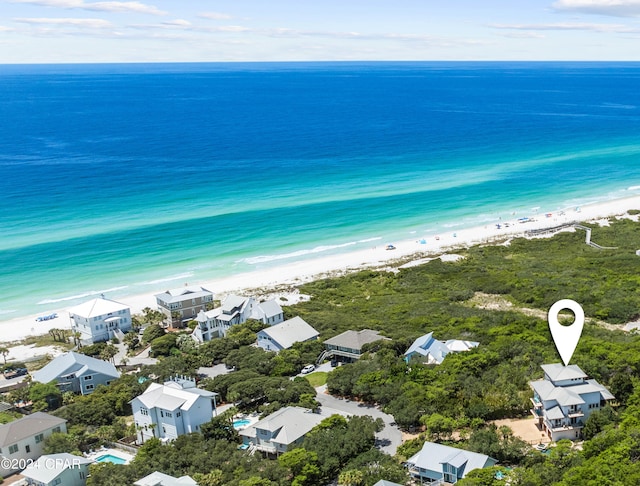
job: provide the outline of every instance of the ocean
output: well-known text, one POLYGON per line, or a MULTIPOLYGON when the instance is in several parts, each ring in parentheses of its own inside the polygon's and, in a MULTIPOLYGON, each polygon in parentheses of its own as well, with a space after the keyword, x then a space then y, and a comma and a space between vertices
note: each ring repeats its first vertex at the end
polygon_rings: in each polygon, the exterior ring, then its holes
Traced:
POLYGON ((259 63, 75 65, 0 65, 0 320, 68 307, 103 293, 111 298, 159 291, 258 269, 276 269, 282 264, 480 225, 518 214, 552 211, 640 193, 640 63, 573 63, 364 62, 358 63, 259 63))

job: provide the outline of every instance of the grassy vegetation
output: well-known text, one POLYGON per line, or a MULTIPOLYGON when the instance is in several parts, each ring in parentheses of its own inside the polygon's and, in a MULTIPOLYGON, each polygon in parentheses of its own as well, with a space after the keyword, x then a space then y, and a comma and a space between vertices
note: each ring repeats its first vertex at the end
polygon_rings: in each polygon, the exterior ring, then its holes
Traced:
POLYGON ((328 372, 315 372, 305 376, 305 377, 314 388, 326 384, 327 380, 328 372))

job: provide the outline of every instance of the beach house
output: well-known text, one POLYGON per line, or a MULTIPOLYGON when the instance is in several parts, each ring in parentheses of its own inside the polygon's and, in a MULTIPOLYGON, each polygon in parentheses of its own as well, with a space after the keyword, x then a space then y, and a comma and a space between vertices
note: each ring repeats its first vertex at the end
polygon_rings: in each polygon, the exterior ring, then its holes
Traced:
POLYGON ((450 484, 454 484, 459 480, 463 478, 472 470, 494 466, 498 461, 486 455, 431 442, 425 442, 421 450, 406 461, 406 465, 412 478, 422 484, 441 485, 443 481, 450 484))
POLYGON ((268 351, 273 351, 277 352, 292 347, 295 342, 303 342, 317 339, 320 334, 316 330, 300 317, 296 316, 283 322, 264 329, 257 333, 257 342, 258 346, 268 351))
POLYGON ((257 320, 269 325, 274 325, 284 321, 284 313, 280 305, 274 299, 263 302, 258 302, 253 298, 229 294, 222 302, 221 306, 210 311, 200 311, 196 317, 197 324, 192 334, 193 338, 199 342, 206 342, 219 337, 225 336, 229 328, 233 325, 244 323, 249 319, 257 320))
POLYGON ((93 460, 67 453, 54 454, 44 455, 24 469, 21 474, 26 480, 28 486, 85 486, 87 478, 89 474, 89 465, 93 463, 93 460))
POLYGON ((381 340, 391 340, 388 338, 380 335, 378 331, 367 329, 359 331, 348 330, 323 342, 326 350, 322 357, 330 358, 334 358, 340 361, 347 362, 352 362, 360 358, 362 351, 362 347, 366 344, 372 343, 381 340))
POLYGON ((178 478, 156 471, 148 475, 133 483, 134 486, 198 486, 197 482, 187 475, 178 478))
POLYGON ((149 386, 145 392, 131 401, 134 421, 137 431, 137 442, 141 444, 154 437, 158 438, 164 441, 171 441, 181 435, 200 431, 200 426, 212 420, 216 405, 216 398, 218 394, 197 388, 195 381, 185 377, 176 377, 162 384, 154 383, 149 386))
POLYGON ((479 345, 478 342, 458 340, 438 341, 433 336, 433 331, 416 339, 404 354, 407 363, 412 360, 416 360, 428 364, 441 364, 445 357, 450 353, 454 352, 467 351, 479 345))
POLYGON ((91 344, 96 342, 105 341, 121 335, 131 329, 131 314, 130 309, 127 305, 101 297, 89 301, 68 310, 72 325, 72 331, 80 333, 80 339, 83 344, 91 344))
POLYGON ((304 408, 290 406, 282 408, 250 426, 240 431, 243 441, 257 450, 267 454, 278 455, 287 451, 294 446, 302 442, 304 436, 322 421, 326 417, 312 412, 304 408))
POLYGON ((66 420, 41 412, 36 412, 0 426, 0 456, 3 460, 0 464, 0 476, 6 477, 24 468, 19 466, 28 461, 32 462, 39 458, 44 452, 44 440, 55 432, 67 433, 66 420))
POLYGON ((214 297, 212 292, 200 286, 186 286, 181 288, 169 290, 155 295, 156 303, 159 311, 166 315, 166 322, 170 323, 170 327, 177 328, 184 328, 187 322, 195 319, 199 312, 208 310, 213 307, 213 301, 214 297))
POLYGON ((579 439, 582 435, 582 430, 586 421, 593 412, 602 408, 610 401, 614 400, 614 396, 603 386, 593 379, 588 379, 587 375, 576 365, 563 366, 559 363, 541 365, 544 372, 544 379, 529 382, 534 393, 531 399, 533 406, 531 410, 537 425, 553 442, 562 439, 579 439))
POLYGON ((90 394, 100 385, 107 385, 121 376, 114 365, 108 362, 71 351, 58 356, 41 369, 32 373, 33 381, 43 383, 56 382, 59 389, 63 392, 69 391, 86 395, 90 394))

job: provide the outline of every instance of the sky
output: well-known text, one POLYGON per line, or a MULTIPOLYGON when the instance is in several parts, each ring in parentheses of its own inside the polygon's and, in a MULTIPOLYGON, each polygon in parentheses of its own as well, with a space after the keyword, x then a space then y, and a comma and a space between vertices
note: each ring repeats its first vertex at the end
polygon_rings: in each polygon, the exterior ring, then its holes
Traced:
POLYGON ((437 60, 640 60, 640 0, 176 0, 106 1, 84 0, 0 0, 0 63, 176 62, 257 61, 437 60))

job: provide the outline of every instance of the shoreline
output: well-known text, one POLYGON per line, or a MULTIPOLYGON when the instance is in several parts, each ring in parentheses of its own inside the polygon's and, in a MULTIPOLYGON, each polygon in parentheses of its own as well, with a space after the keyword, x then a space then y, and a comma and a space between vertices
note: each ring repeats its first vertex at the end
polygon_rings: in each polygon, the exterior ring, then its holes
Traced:
MULTIPOLYGON (((545 214, 537 214, 536 210, 524 220, 522 216, 512 215, 513 219, 496 221, 490 224, 456 230, 429 236, 425 239, 391 242, 396 249, 386 250, 386 244, 346 253, 287 263, 277 267, 251 271, 210 281, 188 282, 189 285, 201 286, 213 292, 216 298, 231 293, 250 295, 257 297, 276 294, 292 296, 295 287, 304 283, 335 275, 339 275, 369 268, 387 269, 392 266, 398 267, 400 262, 407 263, 434 258, 446 253, 478 244, 499 244, 499 240, 524 236, 525 231, 551 228, 573 222, 596 221, 624 215, 631 209, 640 209, 640 195, 605 201, 545 214)), ((0 322, 0 343, 12 343, 23 340, 28 337, 47 334, 53 328, 70 329, 71 325, 67 311, 69 307, 50 310, 58 314, 58 318, 36 323, 36 315, 23 316, 0 322)), ((159 289, 154 292, 113 299, 129 306, 132 314, 140 313, 144 307, 156 308, 154 295, 167 289, 159 289)), ((548 237, 556 233, 550 233, 539 237, 548 237)), ((182 285, 173 285, 169 288, 176 288, 182 285)), ((285 306, 296 302, 288 301, 285 306)), ((593 237, 597 242, 597 234, 593 237)))

